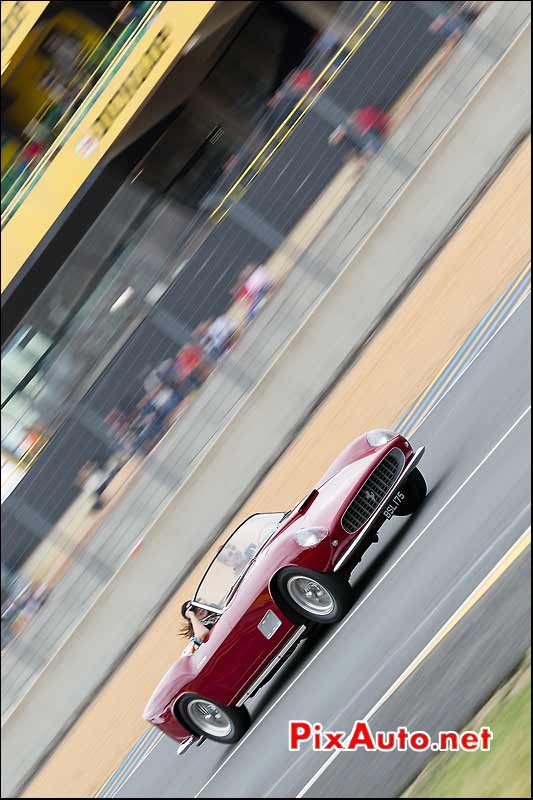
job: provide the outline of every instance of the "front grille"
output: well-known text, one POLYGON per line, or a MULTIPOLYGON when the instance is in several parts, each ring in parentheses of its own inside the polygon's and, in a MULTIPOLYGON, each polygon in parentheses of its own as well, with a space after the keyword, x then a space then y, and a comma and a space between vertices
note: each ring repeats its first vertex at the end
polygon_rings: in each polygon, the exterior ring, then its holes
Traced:
POLYGON ((358 530, 367 522, 393 485, 402 470, 405 460, 403 454, 399 449, 395 448, 386 455, 365 482, 343 515, 341 522, 343 529, 348 533, 354 533, 358 530))

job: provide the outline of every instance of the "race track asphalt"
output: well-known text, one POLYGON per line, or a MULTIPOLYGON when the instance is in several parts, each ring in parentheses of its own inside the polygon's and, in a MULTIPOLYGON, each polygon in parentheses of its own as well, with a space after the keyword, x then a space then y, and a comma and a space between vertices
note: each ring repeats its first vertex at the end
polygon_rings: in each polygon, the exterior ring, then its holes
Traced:
MULTIPOLYGON (((380 754, 342 753, 318 775, 330 755, 304 748, 299 754, 287 751, 288 720, 306 718, 335 730, 350 730, 354 721, 365 717, 403 672, 530 525, 530 301, 528 297, 425 420, 413 436, 414 445, 426 444, 427 450, 421 466, 430 487, 428 498, 416 517, 394 520, 382 529, 380 542, 369 551, 354 576, 355 598, 353 610, 341 624, 302 644, 285 668, 250 705, 254 725, 238 746, 226 747, 207 742, 178 759, 172 741, 162 737, 128 779, 107 796, 130 797, 395 797, 407 786, 430 755, 403 753, 380 754)), ((403 724, 413 730, 460 729, 516 665, 530 643, 529 546, 371 718, 372 729, 389 730, 403 724)))

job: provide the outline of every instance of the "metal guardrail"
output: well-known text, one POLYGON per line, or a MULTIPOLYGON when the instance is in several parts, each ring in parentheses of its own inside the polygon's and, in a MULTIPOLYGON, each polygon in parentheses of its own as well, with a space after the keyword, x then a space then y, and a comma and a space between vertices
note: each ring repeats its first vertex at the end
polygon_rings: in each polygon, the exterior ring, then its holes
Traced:
MULTIPOLYGON (((326 104, 314 103, 302 121, 250 184, 246 193, 194 252, 186 264, 180 264, 172 253, 173 282, 92 389, 71 412, 3 508, 4 531, 8 534, 2 560, 18 563, 9 548, 24 536, 33 543, 40 540, 67 552, 69 564, 44 605, 8 645, 2 659, 3 713, 8 713, 21 698, 113 574, 166 499, 173 494, 213 438, 258 381, 290 335, 300 325, 365 234, 393 200, 435 141, 443 134, 529 18, 524 3, 494 3, 450 52, 444 73, 436 74, 412 107, 409 114, 367 167, 361 181, 338 211, 329 228, 311 239, 307 232, 291 242, 291 234, 343 165, 341 153, 327 143, 334 126, 330 114, 332 107, 345 116, 365 97, 384 95, 397 70, 383 82, 383 72, 376 73, 373 87, 362 70, 364 52, 349 60, 325 91, 326 104), (207 312, 227 310, 227 297, 220 297, 219 274, 230 284, 249 260, 266 261, 284 247, 293 265, 280 291, 243 335, 235 362, 231 351, 221 360, 175 431, 171 430, 133 478, 126 506, 118 498, 88 533, 82 547, 73 545, 64 519, 80 496, 72 481, 81 466, 106 443, 105 412, 132 394, 132 386, 155 364, 172 354, 207 312), (308 278, 305 295, 298 289, 301 269, 308 278), (202 422, 202 429, 192 425, 193 418, 202 422), (225 268, 212 270, 213 262, 225 268)), ((380 36, 388 35, 396 43, 400 65, 415 32, 414 6, 400 5, 387 12, 368 41, 368 56, 376 63, 380 36)), ((341 13, 361 12, 361 5, 346 3, 341 13)))

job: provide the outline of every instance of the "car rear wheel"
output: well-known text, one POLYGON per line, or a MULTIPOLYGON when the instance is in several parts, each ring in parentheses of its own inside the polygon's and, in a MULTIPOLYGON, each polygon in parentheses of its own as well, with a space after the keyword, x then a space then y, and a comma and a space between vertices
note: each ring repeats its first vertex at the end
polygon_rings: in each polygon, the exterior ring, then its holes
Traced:
POLYGON ((419 469, 415 467, 412 471, 404 484, 402 485, 401 490, 405 496, 395 513, 398 516, 404 516, 412 514, 418 509, 425 498, 427 494, 427 487, 425 479, 419 469))
POLYGON ((250 727, 250 717, 246 707, 226 706, 212 701, 198 695, 189 694, 179 699, 175 710, 177 715, 191 732, 197 735, 201 735, 213 740, 225 743, 236 743, 250 727))
POLYGON ((291 566, 282 570, 277 577, 276 584, 279 596, 278 601, 287 615, 295 622, 311 621, 321 624, 333 623, 342 619, 351 607, 353 602, 353 593, 347 580, 344 576, 316 572, 302 567, 291 566))

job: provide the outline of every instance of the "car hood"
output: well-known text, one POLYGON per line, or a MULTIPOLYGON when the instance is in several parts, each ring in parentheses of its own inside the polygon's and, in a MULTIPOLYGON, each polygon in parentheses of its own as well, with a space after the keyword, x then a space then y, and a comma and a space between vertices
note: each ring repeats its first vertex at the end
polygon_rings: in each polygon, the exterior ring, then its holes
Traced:
POLYGON ((330 527, 341 516, 347 505, 383 456, 383 452, 372 452, 367 455, 344 467, 323 484, 313 490, 315 497, 305 511, 301 511, 307 504, 307 499, 296 507, 290 517, 283 522, 278 535, 290 526, 296 528, 319 526, 330 527))

